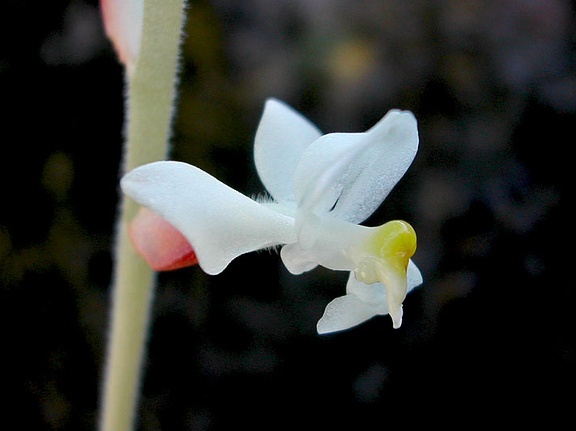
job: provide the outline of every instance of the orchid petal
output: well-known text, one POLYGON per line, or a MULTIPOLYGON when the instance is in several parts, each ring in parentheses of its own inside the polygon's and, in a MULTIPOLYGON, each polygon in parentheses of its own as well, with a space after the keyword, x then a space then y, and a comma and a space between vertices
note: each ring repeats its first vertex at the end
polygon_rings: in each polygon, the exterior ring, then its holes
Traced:
POLYGON ((162 161, 141 166, 133 170, 123 177, 121 184, 123 192, 144 206, 148 207, 162 216, 179 230, 187 239, 194 248, 200 266, 207 274, 218 274, 235 258, 244 253, 285 243, 294 242, 295 238, 292 218, 265 207, 227 186, 205 172, 189 164, 172 161, 162 161))
POLYGON ((408 293, 423 283, 423 277, 420 270, 416 264, 410 259, 407 269, 407 287, 408 285, 407 291, 408 293))
POLYGON ((350 295, 346 295, 335 299, 328 304, 322 317, 317 324, 317 333, 324 334, 345 330, 358 325, 373 317, 379 313, 379 309, 368 303, 363 301, 356 296, 350 295))
POLYGON ((300 209, 313 211, 318 214, 330 212, 337 218, 359 224, 372 214, 390 192, 406 171, 414 159, 418 145, 418 136, 416 119, 411 112, 405 111, 391 110, 374 126, 365 133, 334 133, 322 136, 305 149, 295 174, 295 188, 296 198, 300 209))
MULTIPOLYGON (((347 295, 336 298, 328 304, 322 317, 317 324, 317 329, 318 333, 322 334, 344 330, 360 324, 378 315, 384 315, 389 313, 387 302, 385 286, 380 283, 376 283, 368 285, 357 280, 352 272, 348 280, 346 288, 347 295)), ((407 274, 408 292, 422 284, 423 279, 420 271, 414 262, 410 259, 407 270, 407 274)))
POLYGON ((135 66, 139 52, 143 22, 144 4, 144 0, 100 0, 101 8, 106 34, 112 41, 117 54, 120 60, 126 67, 130 74, 135 66))
POLYGON ((319 265, 316 258, 316 254, 307 249, 303 249, 299 243, 294 243, 292 244, 287 244, 283 246, 280 252, 282 261, 289 272, 295 275, 302 274, 303 272, 310 271, 319 265))
POLYGON ((303 151, 308 145, 321 136, 321 132, 309 121, 290 107, 277 99, 268 99, 266 103, 255 137, 254 155, 256 167, 263 184, 276 201, 283 203, 295 203, 293 184, 294 173, 303 151))

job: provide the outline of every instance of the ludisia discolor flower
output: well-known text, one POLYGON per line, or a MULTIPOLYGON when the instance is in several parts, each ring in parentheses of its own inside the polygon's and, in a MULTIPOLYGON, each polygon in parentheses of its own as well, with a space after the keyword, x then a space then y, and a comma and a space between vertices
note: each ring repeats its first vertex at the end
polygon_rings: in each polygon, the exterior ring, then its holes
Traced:
POLYGON ((255 138, 254 154, 257 171, 270 196, 267 202, 253 200, 229 187, 195 166, 175 161, 161 161, 141 166, 128 173, 121 181, 122 190, 140 204, 153 210, 179 230, 193 247, 199 265, 207 274, 219 274, 235 258, 245 253, 281 245, 281 258, 290 273, 299 274, 320 265, 329 269, 350 271, 345 295, 330 302, 317 326, 319 334, 347 329, 375 316, 390 314, 395 328, 400 327, 402 319, 402 303, 408 291, 422 283, 420 271, 411 259, 416 249, 416 235, 409 223, 395 220, 374 228, 359 225, 374 212, 404 174, 414 159, 418 145, 417 123, 413 113, 391 109, 375 126, 363 133, 333 133, 324 135, 309 121, 282 102, 275 99, 268 99, 255 138))

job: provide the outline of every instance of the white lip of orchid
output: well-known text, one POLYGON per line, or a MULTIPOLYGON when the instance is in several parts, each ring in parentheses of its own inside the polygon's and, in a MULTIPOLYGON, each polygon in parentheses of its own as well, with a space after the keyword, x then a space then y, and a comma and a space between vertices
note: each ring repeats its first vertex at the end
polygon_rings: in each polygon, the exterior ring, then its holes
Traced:
MULTIPOLYGON (((319 334, 326 334, 340 331, 348 329, 358 325, 370 319, 375 316, 389 314, 386 287, 382 284, 378 282, 373 284, 366 284, 357 280, 354 272, 350 272, 346 288, 346 295, 335 298, 326 307, 323 315, 317 324, 317 330, 319 334)), ((407 271, 407 282, 408 292, 422 284, 423 280, 419 270, 412 260, 409 260, 407 271)))
POLYGON ((389 313, 393 321, 394 328, 400 327, 402 322, 402 304, 406 296, 408 289, 407 272, 410 259, 416 251, 417 241, 415 232, 411 225, 404 221, 393 220, 373 229, 373 233, 362 249, 366 254, 355 260, 356 264, 354 271, 357 280, 369 285, 379 282, 385 286, 389 313))
POLYGON ((274 202, 257 202, 232 189, 194 166, 174 161, 157 162, 139 167, 127 174, 121 181, 122 191, 140 203, 158 213, 179 230, 193 246, 201 268, 209 274, 218 274, 234 259, 244 253, 270 247, 281 246, 281 258, 289 271, 298 274, 320 265, 329 269, 351 271, 356 279, 348 281, 346 298, 335 299, 337 307, 328 306, 326 311, 338 309, 328 320, 323 316, 322 332, 331 332, 348 328, 378 314, 390 313, 395 327, 401 326, 402 302, 409 290, 422 282, 420 272, 410 259, 416 248, 416 237, 413 229, 406 222, 394 221, 378 227, 358 226, 376 209, 411 164, 419 144, 415 117, 409 112, 392 110, 366 133, 339 133, 322 135, 314 125, 282 102, 270 98, 266 104, 256 135, 255 150, 256 168, 274 202))
POLYGON ((356 280, 367 285, 381 283, 385 288, 388 311, 393 321, 394 328, 400 327, 402 320, 402 303, 408 291, 407 272, 410 259, 416 251, 417 241, 415 232, 411 225, 404 221, 394 220, 377 227, 365 227, 329 217, 319 217, 308 213, 300 229, 298 242, 284 246, 281 251, 283 262, 290 272, 297 274, 307 271, 318 265, 334 270, 344 270, 353 271, 356 280))

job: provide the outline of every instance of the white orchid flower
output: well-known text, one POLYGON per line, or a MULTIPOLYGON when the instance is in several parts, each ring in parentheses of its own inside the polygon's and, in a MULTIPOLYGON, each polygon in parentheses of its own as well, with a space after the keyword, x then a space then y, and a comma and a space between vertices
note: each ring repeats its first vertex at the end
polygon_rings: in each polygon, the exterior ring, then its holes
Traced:
POLYGON ((359 225, 375 211, 404 174, 415 157, 418 145, 417 123, 413 113, 391 109, 375 126, 363 133, 334 133, 323 135, 311 122, 277 99, 268 99, 256 134, 254 152, 257 171, 272 199, 268 202, 256 201, 232 189, 197 167, 177 161, 162 161, 140 166, 123 177, 121 183, 122 191, 144 206, 157 213, 180 231, 193 247, 199 265, 207 274, 219 274, 235 258, 245 253, 281 245, 281 259, 290 273, 297 274, 311 270, 318 265, 334 270, 350 271, 346 294, 329 303, 317 326, 318 333, 339 331, 355 326, 377 315, 390 314, 395 329, 402 324, 402 303, 408 291, 423 282, 420 272, 411 259, 416 249, 416 234, 410 225, 403 221, 392 221, 378 227, 368 227, 359 225))

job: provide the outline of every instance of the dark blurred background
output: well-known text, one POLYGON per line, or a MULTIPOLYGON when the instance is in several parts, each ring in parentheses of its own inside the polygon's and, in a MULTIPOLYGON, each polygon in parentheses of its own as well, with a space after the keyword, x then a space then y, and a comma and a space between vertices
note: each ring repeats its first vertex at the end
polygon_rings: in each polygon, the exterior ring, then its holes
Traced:
MULTIPOLYGON (((419 234, 419 248, 414 258, 424 274, 424 284, 407 297, 403 327, 394 331, 388 317, 377 317, 353 330, 320 337, 314 327, 328 301, 343 294, 346 275, 318 269, 301 276, 290 276, 275 253, 252 253, 236 259, 223 274, 211 278, 195 267, 159 275, 139 413, 139 431, 262 429, 368 429, 393 425, 520 425, 544 419, 548 429, 573 429, 576 374, 576 288, 570 262, 574 254, 574 211, 569 200, 576 114, 576 5, 568 0, 278 0, 189 0, 172 158, 198 165, 226 183, 251 196, 262 191, 252 158, 253 137, 266 97, 280 97, 327 131, 365 131, 391 108, 412 109, 419 121, 421 147, 412 167, 368 224, 400 218, 408 220, 419 234)), ((109 312, 112 236, 117 203, 123 117, 123 72, 103 31, 97 0, 3 0, 0 5, 0 188, 0 378, 2 430, 95 430, 109 312)))

